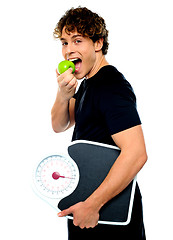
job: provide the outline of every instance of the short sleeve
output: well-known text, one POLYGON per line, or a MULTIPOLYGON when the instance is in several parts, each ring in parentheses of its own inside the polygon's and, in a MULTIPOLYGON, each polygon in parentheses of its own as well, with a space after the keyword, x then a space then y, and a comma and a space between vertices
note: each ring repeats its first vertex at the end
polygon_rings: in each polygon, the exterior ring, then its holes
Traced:
POLYGON ((105 121, 110 134, 112 135, 127 129, 141 124, 141 122, 136 106, 136 98, 132 88, 131 88, 130 84, 126 81, 125 84, 120 84, 119 86, 112 84, 111 85, 104 88, 103 93, 101 98, 100 96, 100 102, 99 107, 103 117, 105 121))

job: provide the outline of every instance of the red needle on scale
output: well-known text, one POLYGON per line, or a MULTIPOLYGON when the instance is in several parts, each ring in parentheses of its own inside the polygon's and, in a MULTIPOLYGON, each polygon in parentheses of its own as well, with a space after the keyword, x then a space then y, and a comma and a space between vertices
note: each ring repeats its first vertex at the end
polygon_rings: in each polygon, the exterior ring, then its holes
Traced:
POLYGON ((57 172, 55 172, 52 174, 52 178, 55 180, 56 180, 60 178, 64 178, 73 179, 73 178, 62 176, 57 172))

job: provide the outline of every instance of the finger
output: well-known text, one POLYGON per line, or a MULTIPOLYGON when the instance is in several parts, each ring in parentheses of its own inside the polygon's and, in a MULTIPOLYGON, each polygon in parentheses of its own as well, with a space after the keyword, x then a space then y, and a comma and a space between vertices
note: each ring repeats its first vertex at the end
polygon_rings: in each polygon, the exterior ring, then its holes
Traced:
POLYGON ((76 84, 74 86, 75 90, 77 88, 78 82, 76 82, 76 84))
MULTIPOLYGON (((65 76, 69 74, 72 74, 73 70, 74 69, 70 68, 68 69, 64 72, 61 74, 57 73, 59 74, 57 75, 61 75, 65 76)), ((56 71, 58 72, 58 70, 56 71)))
POLYGON ((56 68, 56 73, 57 77, 60 76, 60 75, 57 69, 56 68))
POLYGON ((73 70, 74 69, 70 68, 67 70, 63 73, 61 73, 65 76, 71 74, 72 74, 73 70))
POLYGON ((63 73, 58 76, 57 81, 60 83, 62 83, 62 86, 67 86, 69 83, 74 77, 74 75, 72 73, 72 69, 68 69, 67 71, 63 73))
POLYGON ((69 209, 66 209, 58 213, 58 217, 63 217, 68 215, 72 213, 71 208, 67 208, 69 209))
POLYGON ((58 77, 63 74, 63 75, 68 74, 73 72, 73 70, 74 69, 70 68, 63 73, 61 74, 59 73, 57 67, 56 69, 56 73, 57 77, 58 77))
POLYGON ((68 83, 68 88, 69 90, 73 88, 76 88, 78 83, 75 77, 68 83))

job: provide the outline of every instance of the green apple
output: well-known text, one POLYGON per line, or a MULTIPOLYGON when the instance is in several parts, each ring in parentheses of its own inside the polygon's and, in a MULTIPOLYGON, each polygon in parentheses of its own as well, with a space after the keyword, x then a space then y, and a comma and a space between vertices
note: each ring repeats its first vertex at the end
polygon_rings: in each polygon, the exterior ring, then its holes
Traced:
POLYGON ((72 62, 67 60, 63 60, 65 61, 60 62, 58 66, 58 71, 61 75, 63 73, 70 68, 74 69, 73 70, 72 74, 73 73, 75 72, 75 64, 72 62))

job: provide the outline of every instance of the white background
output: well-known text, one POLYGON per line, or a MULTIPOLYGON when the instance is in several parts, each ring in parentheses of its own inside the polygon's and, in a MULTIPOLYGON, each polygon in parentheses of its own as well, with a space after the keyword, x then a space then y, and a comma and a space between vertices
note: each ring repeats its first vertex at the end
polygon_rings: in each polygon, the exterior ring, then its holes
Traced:
POLYGON ((53 40, 52 33, 57 22, 68 8, 80 6, 85 6, 98 13, 106 20, 109 31, 109 38, 110 46, 107 60, 121 71, 132 85, 137 96, 138 104, 138 110, 142 120, 148 155, 148 162, 138 176, 139 182, 143 196, 144 212, 147 240, 160 239, 173 239, 172 226, 173 204, 172 183, 172 132, 172 126, 173 116, 172 112, 173 48, 172 24, 173 20, 171 1, 166 0, 162 1, 118 0, 94 1, 78 0, 74 1, 44 0, 7 0, 0 3, 0 56, 1 60, 0 75, 0 122, 1 152, 0 183, 1 195, 0 199, 1 239, 43 239, 67 239, 66 220, 58 218, 55 211, 33 193, 31 188, 32 172, 35 164, 48 155, 57 153, 66 147, 71 139, 72 130, 61 134, 55 134, 51 127, 50 111, 55 99, 57 87, 55 70, 59 61, 62 60, 61 53, 61 44, 57 41, 53 40))

